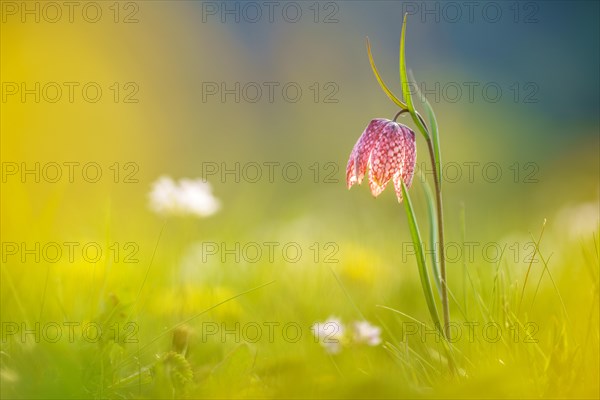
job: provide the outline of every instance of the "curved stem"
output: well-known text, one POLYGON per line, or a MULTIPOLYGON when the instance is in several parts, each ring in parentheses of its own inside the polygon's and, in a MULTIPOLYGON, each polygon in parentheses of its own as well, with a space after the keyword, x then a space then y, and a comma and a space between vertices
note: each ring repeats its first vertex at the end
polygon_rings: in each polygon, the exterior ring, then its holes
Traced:
POLYGON ((449 308, 446 275, 446 265, 444 243, 442 195, 439 178, 437 172, 435 155, 432 141, 428 137, 427 143, 433 171, 435 186, 438 233, 439 251, 440 273, 441 292, 444 326, 444 333, 447 339, 449 337, 449 320, 449 308))
POLYGON ((402 114, 410 111, 406 109, 402 109, 394 116, 393 121, 394 122, 396 122, 398 117, 402 114))

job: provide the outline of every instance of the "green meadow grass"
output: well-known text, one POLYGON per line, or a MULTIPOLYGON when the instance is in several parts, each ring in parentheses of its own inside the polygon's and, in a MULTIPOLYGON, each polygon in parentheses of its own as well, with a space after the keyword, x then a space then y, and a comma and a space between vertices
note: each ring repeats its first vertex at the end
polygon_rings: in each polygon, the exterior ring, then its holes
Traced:
MULTIPOLYGON (((429 318, 413 256, 401 254, 399 243, 409 241, 407 231, 400 238, 395 226, 406 222, 398 208, 398 221, 359 242, 353 234, 337 226, 338 249, 333 263, 325 263, 323 256, 314 261, 314 253, 298 262, 287 262, 280 257, 255 263, 230 259, 223 263, 216 257, 201 260, 202 230, 188 220, 170 219, 148 231, 142 243, 149 245, 137 264, 128 264, 105 257, 94 265, 81 260, 65 265, 11 262, 2 264, 2 322, 1 373, 2 398, 160 398, 354 397, 596 398, 598 394, 598 236, 568 240, 552 223, 533 232, 529 242, 535 244, 516 259, 509 246, 494 264, 480 256, 448 264, 454 336, 449 345, 440 339, 429 318), (382 344, 375 347, 346 343, 339 354, 329 354, 313 337, 309 326, 334 314, 346 322, 365 319, 382 328, 382 344), (82 325, 95 321, 104 333, 100 338, 84 337, 82 325), (53 323, 63 326, 62 336, 53 344, 54 332, 48 326, 53 323), (31 330, 40 321, 41 332, 22 335, 21 324, 31 330), (70 339, 64 323, 79 322, 70 339), (19 324, 19 332, 11 335, 7 330, 10 322, 19 324)), ((313 242, 325 243, 327 222, 307 219, 291 225, 264 224, 262 228, 241 234, 224 229, 211 231, 216 241, 260 242, 275 239, 298 242, 306 252, 313 242)), ((112 243, 111 230, 106 229, 105 242, 112 243)))

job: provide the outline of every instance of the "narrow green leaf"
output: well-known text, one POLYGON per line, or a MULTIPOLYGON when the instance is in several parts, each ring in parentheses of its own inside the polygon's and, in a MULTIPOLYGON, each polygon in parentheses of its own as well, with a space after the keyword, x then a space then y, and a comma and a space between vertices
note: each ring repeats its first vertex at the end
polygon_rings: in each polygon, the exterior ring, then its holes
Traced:
POLYGON ((436 166, 438 182, 441 189, 442 181, 441 165, 442 167, 441 155, 439 139, 439 133, 437 121, 436 117, 430 104, 426 98, 424 98, 424 104, 426 112, 427 113, 430 126, 430 134, 432 139, 434 150, 434 155, 436 162, 436 166))
POLYGON ((421 175, 421 180, 428 206, 429 232, 429 240, 432 251, 431 252, 431 260, 434 280, 441 300, 441 290, 440 271, 438 257, 437 238, 438 234, 436 220, 435 202, 433 193, 428 183, 425 179, 423 175, 421 175))
POLYGON ((411 71, 409 71, 409 78, 415 88, 415 92, 423 104, 429 123, 429 133, 433 143, 434 155, 436 162, 435 166, 440 187, 442 183, 441 166, 442 165, 439 138, 439 130, 437 121, 435 114, 431 105, 424 94, 420 90, 414 77, 411 71))
POLYGON ((415 109, 413 104, 407 72, 405 54, 405 40, 407 20, 407 12, 404 17, 401 36, 399 57, 400 71, 400 78, 403 95, 403 97, 406 102, 406 109, 409 111, 414 122, 425 139, 429 140, 429 132, 419 117, 415 109))
POLYGON ((392 93, 388 88, 385 83, 382 79, 377 69, 372 55, 370 43, 368 37, 366 40, 368 54, 371 67, 374 74, 379 84, 382 89, 391 100, 402 109, 407 109, 407 106, 392 93))
POLYGON ((410 198, 406 189, 404 182, 402 182, 402 191, 404 199, 405 210, 407 215, 408 222, 412 240, 416 251, 416 258, 421 282, 430 315, 436 327, 444 337, 433 293, 429 279, 428 271, 426 266, 423 248, 420 234, 410 198))
POLYGON ((405 39, 407 20, 407 12, 404 16, 403 24, 401 33, 400 50, 399 56, 400 70, 400 78, 403 96, 408 110, 411 114, 415 113, 414 105, 413 104, 409 86, 409 82, 407 76, 407 72, 405 54, 405 39))

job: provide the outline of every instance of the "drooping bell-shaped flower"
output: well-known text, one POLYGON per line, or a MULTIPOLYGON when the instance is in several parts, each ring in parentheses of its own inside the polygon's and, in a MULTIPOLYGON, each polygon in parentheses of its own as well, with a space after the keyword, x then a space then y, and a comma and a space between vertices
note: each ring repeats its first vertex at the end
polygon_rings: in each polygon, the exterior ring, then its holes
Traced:
POLYGON ((398 201, 402 203, 402 181, 409 189, 413 178, 416 160, 416 145, 414 132, 406 126, 387 119, 374 119, 368 125, 356 143, 350 155, 346 171, 347 183, 349 189, 356 183, 360 184, 368 168, 369 172, 369 183, 372 194, 376 197, 382 193, 389 181, 393 181, 398 201))

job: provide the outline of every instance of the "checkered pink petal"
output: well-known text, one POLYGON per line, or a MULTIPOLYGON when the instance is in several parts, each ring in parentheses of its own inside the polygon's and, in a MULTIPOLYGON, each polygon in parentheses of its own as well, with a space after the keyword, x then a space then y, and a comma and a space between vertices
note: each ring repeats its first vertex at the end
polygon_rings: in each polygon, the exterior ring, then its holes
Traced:
POLYGON ((402 156, 403 160, 403 167, 394 175, 393 180, 396 193, 399 202, 402 202, 402 191, 401 182, 403 181, 407 188, 410 188, 412 183, 416 161, 416 149, 415 136, 414 132, 404 125, 400 125, 400 127, 405 145, 404 147, 402 156))
POLYGON ((408 189, 411 185, 416 161, 416 148, 414 132, 405 126, 389 120, 377 119, 372 121, 360 137, 351 154, 347 169, 347 183, 349 188, 356 183, 360 184, 368 166, 369 172, 369 184, 372 194, 376 197, 383 192, 389 181, 393 180, 398 200, 402 202, 401 184, 403 180, 408 189))
POLYGON ((381 131, 389 121, 385 119, 373 119, 368 125, 356 143, 351 153, 347 166, 347 185, 349 189, 356 183, 360 184, 361 183, 367 168, 369 158, 372 150, 375 146, 381 135, 381 131))

